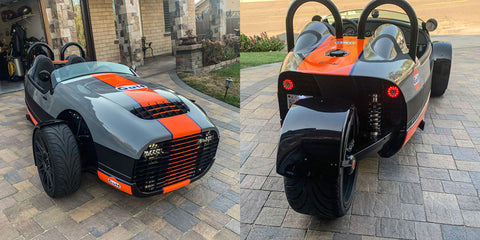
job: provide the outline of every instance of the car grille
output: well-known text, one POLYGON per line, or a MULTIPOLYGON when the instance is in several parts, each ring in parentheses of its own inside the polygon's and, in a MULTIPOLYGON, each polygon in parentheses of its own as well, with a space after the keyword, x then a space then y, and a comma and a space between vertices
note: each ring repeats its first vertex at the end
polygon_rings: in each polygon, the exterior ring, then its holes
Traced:
POLYGON ((139 189, 143 192, 150 192, 159 190, 165 187, 185 180, 194 178, 207 170, 214 159, 219 140, 216 131, 210 131, 193 135, 185 137, 149 145, 142 155, 141 159, 136 162, 134 172, 134 181, 139 189))
POLYGON ((131 112, 137 116, 144 119, 156 119, 169 117, 187 113, 189 109, 188 108, 183 102, 170 102, 168 103, 152 105, 147 107, 141 107, 132 109, 131 112))

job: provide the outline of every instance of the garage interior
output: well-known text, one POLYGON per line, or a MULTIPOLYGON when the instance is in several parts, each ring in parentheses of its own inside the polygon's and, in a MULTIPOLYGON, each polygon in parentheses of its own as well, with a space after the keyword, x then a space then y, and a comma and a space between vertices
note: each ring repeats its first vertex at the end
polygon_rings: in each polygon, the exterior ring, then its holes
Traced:
MULTIPOLYGON (((8 63, 16 67, 17 74, 12 74, 13 76, 24 74, 22 65, 25 60, 26 49, 32 44, 37 41, 46 41, 45 32, 42 17, 42 13, 39 0, 0 0, 0 15, 1 13, 0 27, 0 94, 19 90, 23 89, 23 79, 20 77, 10 77, 8 63), (22 41, 12 41, 17 33, 17 38, 25 39, 22 41)), ((11 70, 11 73, 16 71, 11 70)))

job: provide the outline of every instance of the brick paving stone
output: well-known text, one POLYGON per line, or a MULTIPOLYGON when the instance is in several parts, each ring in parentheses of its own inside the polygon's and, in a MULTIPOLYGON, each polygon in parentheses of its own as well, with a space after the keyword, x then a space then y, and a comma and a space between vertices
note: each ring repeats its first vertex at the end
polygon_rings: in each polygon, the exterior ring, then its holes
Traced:
POLYGON ((213 239, 213 237, 220 231, 216 229, 204 222, 200 222, 195 226, 192 229, 207 239, 213 239))
POLYGON ((375 198, 375 204, 373 209, 374 215, 374 216, 378 217, 397 218, 401 218, 401 208, 400 199, 398 195, 386 194, 377 194, 375 198))
POLYGON ((352 213, 354 214, 370 216, 374 216, 374 211, 376 195, 375 193, 365 192, 356 192, 353 200, 352 213))
POLYGON ((449 170, 450 177, 453 181, 462 182, 472 182, 472 181, 468 172, 466 171, 449 170))
POLYGON ((266 179, 266 177, 262 176, 250 175, 246 175, 244 179, 241 182, 241 188, 244 189, 253 189, 260 190, 263 185, 266 179))
POLYGON ((43 212, 36 214, 33 218, 43 229, 47 230, 63 222, 67 217, 67 216, 64 212, 57 208, 51 208, 43 212))
POLYGON ((2 191, 0 191, 0 199, 1 199, 16 193, 19 191, 15 188, 9 183, 4 181, 0 181, 0 189, 2 189, 2 191))
POLYGON ((230 185, 219 180, 213 177, 211 178, 209 178, 201 184, 210 190, 215 192, 219 194, 221 194, 230 189, 230 185))
POLYGON ((229 230, 224 228, 214 236, 213 240, 217 240, 232 239, 238 238, 238 235, 233 232, 229 230))
POLYGON ((465 225, 471 227, 475 227, 480 228, 480 211, 474 211, 462 210, 462 214, 465 222, 465 225))
POLYGON ((457 201, 455 195, 449 194, 429 192, 423 192, 424 199, 426 212, 427 221, 431 222, 448 224, 459 225, 463 224, 463 220, 459 206, 457 201))
POLYGON ((218 194, 212 191, 211 191, 204 187, 200 185, 198 185, 185 194, 185 197, 191 201, 199 205, 203 206, 208 204, 215 199, 218 195, 218 194))
POLYGON ((402 203, 401 205, 402 219, 416 221, 426 221, 425 212, 423 205, 413 204, 408 204, 402 203))
MULTIPOLYGON (((45 230, 36 222, 32 219, 26 219, 15 224, 15 227, 19 233, 22 233, 22 236, 26 238, 26 239, 30 239, 44 232, 45 230)), ((2 231, 2 235, 3 237, 3 233, 2 231)), ((82 234, 80 237, 83 236, 82 234)))
POLYGON ((183 234, 180 230, 168 223, 162 228, 156 232, 158 233, 167 239, 180 239, 183 234))
POLYGON ((270 192, 265 191, 255 190, 242 190, 241 197, 241 209, 240 213, 242 222, 249 223, 253 223, 262 209, 262 207, 267 199, 270 192))
POLYGON ((194 227, 194 226, 200 222, 200 220, 192 215, 181 209, 175 207, 174 209, 164 216, 164 219, 169 223, 174 226, 178 229, 183 232, 186 232, 194 227))
POLYGON ((283 177, 268 177, 265 182, 262 188, 262 190, 277 191, 284 191, 284 182, 283 177))
POLYGON ((480 161, 480 157, 476 149, 472 148, 456 147, 450 147, 453 157, 455 160, 468 161, 480 161))
POLYGON ((434 145, 432 147, 433 149, 433 153, 438 154, 451 154, 450 147, 448 146, 434 145))
POLYGON ((238 235, 240 235, 240 222, 234 219, 231 219, 229 223, 225 225, 226 228, 235 233, 238 235))
POLYGON ((153 239, 162 240, 166 240, 166 238, 165 238, 159 234, 154 231, 150 229, 145 229, 145 230, 135 235, 132 239, 133 240, 149 240, 153 239))
POLYGON ((333 240, 361 240, 362 238, 363 237, 359 235, 347 234, 339 233, 335 233, 333 237, 333 240))
POLYGON ((415 239, 415 226, 414 222, 396 219, 382 218, 377 220, 376 229, 376 236, 395 238, 411 239, 415 239))
POLYGON ((268 207, 283 208, 287 209, 289 205, 284 192, 271 192, 267 200, 264 205, 264 206, 268 207))
POLYGON ((209 206, 203 207, 200 211, 193 215, 196 217, 200 220, 203 221, 213 227, 217 229, 221 229, 224 226, 230 221, 231 217, 227 216, 223 213, 212 207, 209 206))
POLYGON ((407 166, 403 166, 391 164, 380 164, 379 169, 379 179, 382 180, 387 180, 405 182, 413 182, 418 183, 419 181, 418 169, 415 167, 407 166))
POLYGON ((180 239, 185 240, 205 240, 205 238, 204 238, 199 234, 192 230, 183 235, 180 239))
POLYGON ((38 235, 31 240, 50 240, 54 239, 59 240, 66 239, 57 229, 53 228, 49 230, 39 235, 38 235))
POLYGON ((449 169, 456 169, 456 167, 454 159, 449 155, 434 154, 422 153, 417 153, 417 157, 418 165, 424 167, 438 168, 449 169))
POLYGON ((416 239, 419 240, 440 239, 442 239, 442 234, 440 225, 431 223, 415 222, 415 225, 416 239))
POLYGON ((287 209, 276 208, 264 207, 259 214, 256 220, 255 219, 255 224, 261 225, 274 226, 280 226, 282 223, 286 214, 287 210, 287 209))
POLYGON ((351 215, 345 215, 345 216, 338 218, 330 220, 319 219, 314 217, 312 219, 309 226, 309 229, 316 230, 328 231, 333 232, 347 232, 349 228, 351 215))
POLYGON ((223 196, 219 196, 213 200, 209 205, 225 213, 226 212, 237 203, 223 196))
POLYGON ((250 231, 249 236, 248 234, 247 240, 270 239, 282 240, 283 239, 303 239, 305 235, 306 230, 297 229, 285 228, 273 227, 269 226, 255 225, 250 231))
POLYGON ((352 215, 350 219, 350 225, 349 232, 354 234, 367 235, 375 235, 376 218, 372 217, 364 216, 360 216, 352 215))
POLYGON ((443 186, 446 193, 450 193, 460 195, 462 195, 477 196, 477 192, 473 185, 474 184, 469 183, 457 182, 446 181, 442 181, 443 186))
POLYGON ((191 214, 195 214, 196 213, 200 210, 201 206, 194 203, 188 200, 183 201, 179 207, 188 212, 191 214))
POLYGON ((478 197, 476 196, 468 196, 456 195, 460 209, 465 210, 480 211, 480 201, 478 197))
POLYGON ((450 176, 448 170, 444 169, 427 168, 421 167, 420 166, 419 171, 420 177, 425 178, 431 179, 446 180, 450 180, 450 176))
POLYGON ((334 233, 321 231, 308 230, 305 237, 305 240, 332 240, 333 238, 334 233))
POLYGON ((376 174, 359 172, 357 179, 356 190, 357 191, 376 192, 377 192, 378 188, 378 175, 376 174))
POLYGON ((128 231, 134 235, 135 235, 140 232, 147 228, 147 225, 146 225, 139 220, 134 218, 131 218, 122 224, 123 227, 128 231))
POLYGON ((412 183, 400 183, 399 187, 400 195, 400 200, 404 203, 419 204, 423 204, 423 199, 422 192, 420 184, 412 183))
POLYGON ((270 172, 273 168, 275 164, 275 160, 270 158, 252 157, 251 157, 247 159, 247 160, 242 166, 240 169, 241 174, 242 173, 246 173, 256 175, 264 176, 268 176, 270 172))
POLYGON ((293 209, 289 208, 285 217, 282 224, 282 227, 293 228, 303 228, 309 224, 312 218, 312 216, 299 213, 295 212, 293 209))
POLYGON ((441 226, 443 238, 445 240, 466 240, 466 234, 465 227, 461 226, 443 225, 441 226))
POLYGON ((480 189, 480 172, 469 172, 471 178, 474 185, 476 189, 480 189))

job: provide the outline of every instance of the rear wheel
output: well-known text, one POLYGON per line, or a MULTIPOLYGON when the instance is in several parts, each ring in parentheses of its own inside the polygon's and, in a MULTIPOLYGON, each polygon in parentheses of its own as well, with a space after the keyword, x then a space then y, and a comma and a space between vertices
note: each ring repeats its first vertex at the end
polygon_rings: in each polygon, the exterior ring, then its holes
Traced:
POLYGON ((62 197, 74 193, 80 187, 81 179, 81 162, 76 140, 71 131, 66 124, 55 124, 36 129, 33 136, 33 148, 34 158, 42 185, 45 191, 50 197, 55 198, 62 197))
MULTIPOLYGON (((295 211, 328 219, 340 217, 346 214, 352 203, 358 171, 354 164, 354 167, 337 167, 338 173, 327 175, 320 177, 304 177, 300 178, 284 177, 285 192, 290 205, 295 211)), ((342 147, 343 156, 339 156, 342 160, 349 155, 352 150, 354 142, 353 133, 353 114, 351 114, 346 129, 345 142, 342 147)))
POLYGON ((431 95, 434 97, 438 97, 443 95, 446 90, 448 86, 449 79, 451 67, 451 60, 445 59, 440 59, 436 61, 435 60, 432 76, 431 95))

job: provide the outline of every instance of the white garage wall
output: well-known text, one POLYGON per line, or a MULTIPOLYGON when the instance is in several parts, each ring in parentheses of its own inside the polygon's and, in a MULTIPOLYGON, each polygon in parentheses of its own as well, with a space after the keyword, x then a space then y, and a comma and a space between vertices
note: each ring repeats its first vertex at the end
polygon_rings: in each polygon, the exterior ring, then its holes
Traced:
MULTIPOLYGON (((24 6, 28 6, 33 9, 31 13, 35 15, 24 20, 19 21, 19 24, 23 26, 26 29, 27 37, 33 36, 39 39, 44 38, 45 40, 45 36, 41 16, 41 11, 39 7, 38 0, 21 0, 19 2, 6 7, 0 8, 0 12, 7 10, 11 10, 16 12, 19 7, 24 6)), ((11 20, 4 23, 0 18, 0 40, 5 43, 9 44, 11 37, 9 36, 10 32, 11 26, 17 19, 11 20)))

